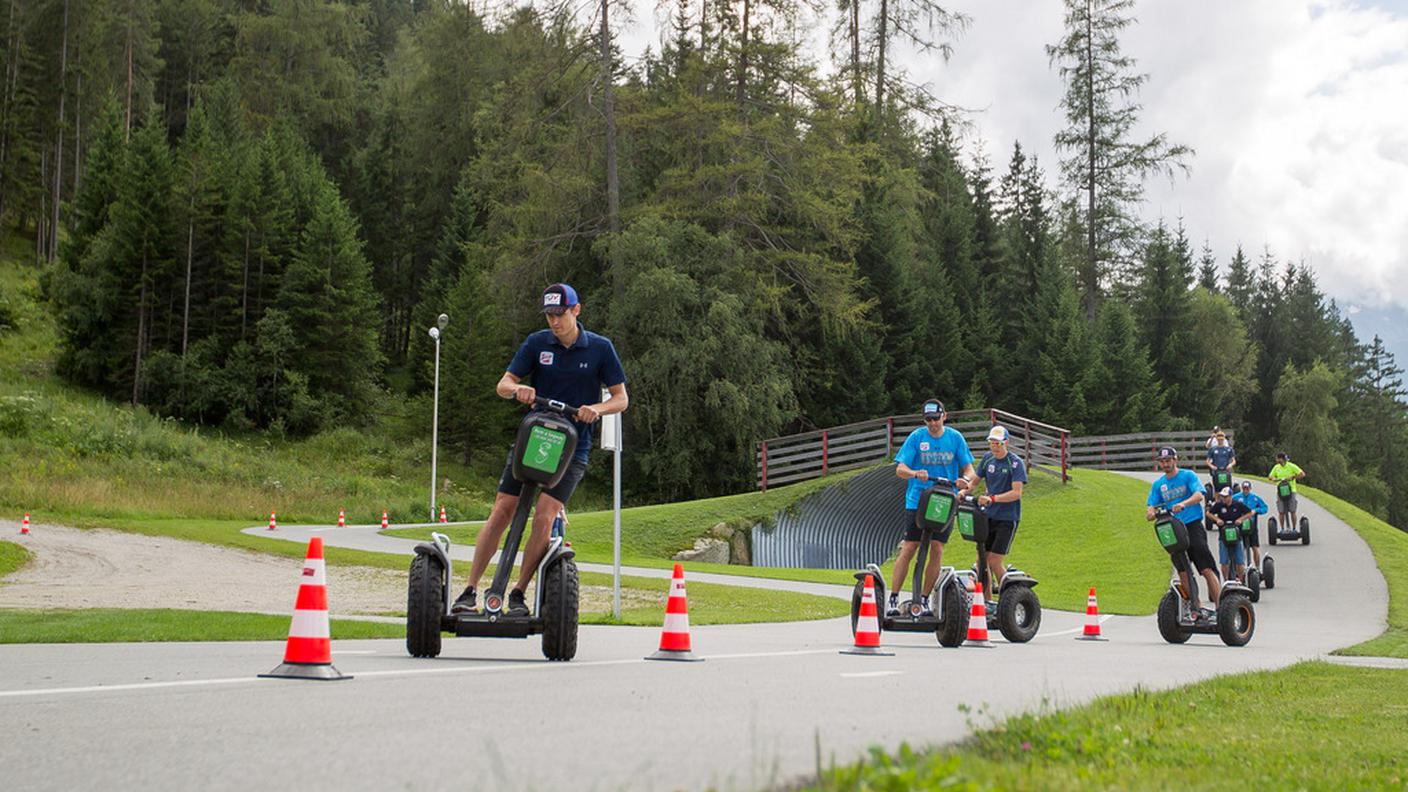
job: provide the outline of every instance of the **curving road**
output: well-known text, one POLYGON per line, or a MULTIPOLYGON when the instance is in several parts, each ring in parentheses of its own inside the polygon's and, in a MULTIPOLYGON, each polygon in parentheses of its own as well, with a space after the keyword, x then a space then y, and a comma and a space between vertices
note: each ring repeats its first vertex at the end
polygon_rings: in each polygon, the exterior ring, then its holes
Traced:
POLYGON ((182 644, 0 647, 0 762, 9 789, 147 788, 472 789, 752 789, 793 779, 824 763, 854 761, 870 746, 955 741, 991 719, 1052 703, 1065 706, 1139 685, 1160 689, 1234 671, 1279 667, 1378 635, 1384 627, 1388 592, 1367 548, 1349 527, 1302 498, 1314 526, 1314 544, 1276 547, 1279 582, 1258 604, 1259 628, 1250 646, 1232 650, 1203 635, 1180 647, 1162 643, 1150 616, 1106 619, 1107 644, 1073 641, 1081 617, 1049 612, 1041 635, 1029 645, 944 649, 922 634, 885 634, 891 658, 838 655, 850 640, 846 620, 694 628, 694 648, 707 662, 688 664, 644 662, 659 637, 655 628, 584 627, 578 659, 565 665, 543 662, 536 641, 449 639, 438 660, 412 660, 397 641, 346 641, 335 645, 335 663, 356 679, 336 684, 255 679, 279 662, 281 643, 182 644), (984 716, 964 715, 959 704, 984 709, 984 716))

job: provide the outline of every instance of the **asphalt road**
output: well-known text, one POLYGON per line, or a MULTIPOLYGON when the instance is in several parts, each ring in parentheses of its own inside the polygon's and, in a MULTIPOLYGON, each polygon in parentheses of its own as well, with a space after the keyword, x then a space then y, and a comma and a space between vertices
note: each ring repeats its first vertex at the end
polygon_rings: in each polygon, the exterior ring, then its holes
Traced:
POLYGON ((335 664, 355 679, 332 683, 255 679, 281 659, 282 643, 0 646, 0 761, 6 789, 188 788, 395 789, 753 789, 794 779, 821 764, 852 762, 870 745, 929 744, 955 740, 998 717, 1043 706, 1066 706, 1139 685, 1161 689, 1232 671, 1279 667, 1375 636, 1384 628, 1388 592, 1367 548, 1349 528, 1302 499, 1314 527, 1314 545, 1277 547, 1278 587, 1261 598, 1257 633, 1249 646, 1231 650, 1209 635, 1180 646, 1163 644, 1151 617, 1112 617, 1103 624, 1108 643, 1072 641, 1082 616, 1048 612, 1039 638, 1027 645, 942 649, 929 635, 885 633, 891 658, 840 655, 851 639, 845 620, 769 625, 695 627, 692 636, 701 664, 643 661, 659 639, 655 628, 583 627, 577 660, 563 665, 543 662, 536 640, 448 639, 438 660, 411 660, 399 641, 346 641, 335 644, 335 664))

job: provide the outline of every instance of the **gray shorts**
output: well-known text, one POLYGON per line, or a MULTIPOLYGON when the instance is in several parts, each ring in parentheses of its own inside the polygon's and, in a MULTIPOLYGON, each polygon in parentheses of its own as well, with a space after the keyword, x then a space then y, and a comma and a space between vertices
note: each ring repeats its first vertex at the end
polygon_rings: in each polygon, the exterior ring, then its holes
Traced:
POLYGON ((1278 498, 1279 511, 1289 513, 1298 512, 1298 502, 1296 493, 1292 493, 1288 498, 1278 498))

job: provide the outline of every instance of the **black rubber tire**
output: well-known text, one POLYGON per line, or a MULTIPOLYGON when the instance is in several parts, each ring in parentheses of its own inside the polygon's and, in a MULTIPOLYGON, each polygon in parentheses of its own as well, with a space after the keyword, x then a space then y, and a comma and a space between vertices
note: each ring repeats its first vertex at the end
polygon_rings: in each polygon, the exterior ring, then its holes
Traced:
POLYGON ((1244 646, 1250 641, 1254 633, 1256 624, 1255 610, 1249 598, 1243 593, 1224 593, 1220 600, 1217 610, 1219 635, 1224 643, 1229 646, 1244 646))
POLYGON ((1267 522, 1268 534, 1268 540, 1271 546, 1275 546, 1278 541, 1278 524, 1276 518, 1270 517, 1267 522))
POLYGON ((566 559, 550 566, 544 570, 544 589, 540 615, 543 622, 542 651, 549 661, 570 661, 576 654, 578 642, 579 605, 579 579, 577 567, 572 559, 566 559))
POLYGON ((1259 571, 1253 566, 1248 566, 1246 572, 1246 584, 1251 591, 1250 598, 1253 603, 1259 602, 1261 586, 1261 576, 1259 571))
POLYGON ((1262 566, 1262 580, 1263 586, 1267 589, 1273 589, 1275 586, 1275 560, 1268 556, 1263 559, 1262 566))
POLYGON ((1310 545, 1310 524, 1307 517, 1301 517, 1299 522, 1301 537, 1301 541, 1303 545, 1310 545))
POLYGON ((997 607, 997 620, 999 629, 1006 640, 1012 643, 1025 643, 1035 637, 1039 629, 1042 616, 1041 606, 1038 597, 1030 586, 1023 585, 1019 586, 1013 585, 1003 591, 997 607))
POLYGON ((444 580, 443 567, 438 559, 428 555, 416 553, 411 563, 408 584, 406 646, 408 653, 414 657, 437 657, 441 650, 441 622, 444 606, 444 580))
POLYGON ((1191 636, 1191 632, 1182 627, 1178 622, 1179 604, 1179 598, 1174 592, 1168 591, 1160 601, 1157 611, 1157 621, 1160 634, 1168 643, 1179 644, 1187 642, 1191 636))
POLYGON ((960 646, 966 638, 970 611, 970 598, 964 587, 955 580, 951 580, 941 594, 943 606, 943 620, 936 628, 937 641, 943 646, 950 648, 960 646))
MULTIPOLYGON (((864 589, 864 578, 856 580, 851 603, 851 630, 854 638, 857 627, 859 615, 859 611, 864 589)), ((882 581, 876 579, 874 583, 877 602, 877 614, 880 631, 883 632, 885 615, 886 601, 884 585, 882 581)))

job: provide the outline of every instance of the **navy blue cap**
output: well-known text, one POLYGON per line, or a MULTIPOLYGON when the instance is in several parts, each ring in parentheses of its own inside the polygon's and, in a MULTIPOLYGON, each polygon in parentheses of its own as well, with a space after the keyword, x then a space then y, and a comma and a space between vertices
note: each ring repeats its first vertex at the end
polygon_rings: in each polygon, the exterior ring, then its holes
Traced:
POLYGON ((1160 448, 1157 455, 1157 459, 1177 459, 1178 457, 1177 451, 1172 447, 1166 446, 1160 448))
POLYGON ((543 292, 541 305, 543 313, 561 314, 569 308, 579 304, 579 299, 577 293, 571 286, 564 283, 558 283, 549 287, 543 292))

